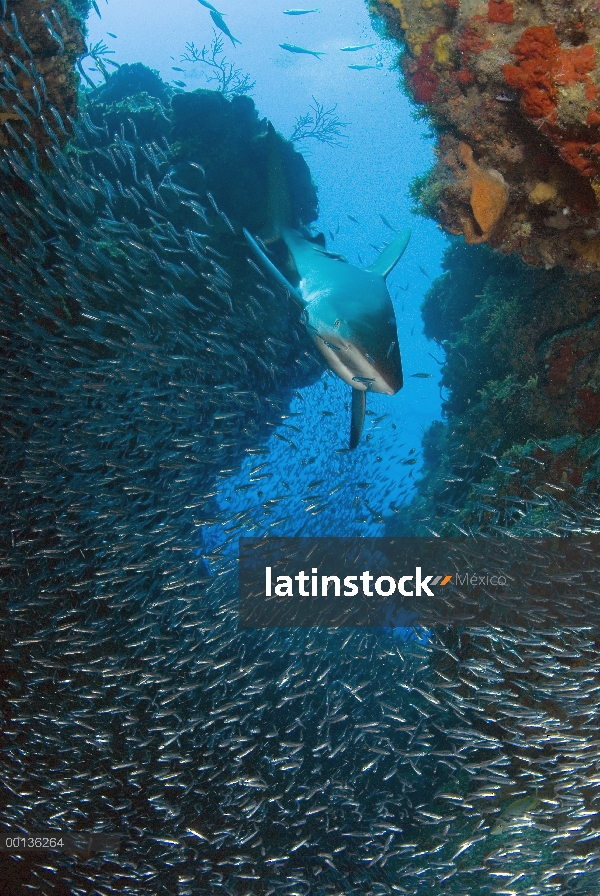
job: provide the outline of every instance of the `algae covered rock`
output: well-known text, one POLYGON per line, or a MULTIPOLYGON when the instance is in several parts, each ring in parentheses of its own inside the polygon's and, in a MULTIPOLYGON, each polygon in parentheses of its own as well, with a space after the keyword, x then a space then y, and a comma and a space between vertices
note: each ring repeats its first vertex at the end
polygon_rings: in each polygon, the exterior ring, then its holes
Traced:
POLYGON ((138 62, 138 63, 120 65, 118 70, 112 73, 108 80, 94 91, 90 98, 94 105, 100 103, 108 105, 130 99, 140 94, 145 94, 158 99, 167 104, 173 92, 162 80, 156 71, 138 62))

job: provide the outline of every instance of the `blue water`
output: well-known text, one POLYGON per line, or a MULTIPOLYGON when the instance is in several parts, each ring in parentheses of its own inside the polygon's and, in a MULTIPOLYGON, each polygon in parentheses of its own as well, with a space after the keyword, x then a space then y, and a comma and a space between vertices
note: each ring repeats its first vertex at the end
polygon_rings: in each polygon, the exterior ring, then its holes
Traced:
MULTIPOLYGON (((327 109, 337 106, 336 113, 346 125, 344 146, 331 147, 310 139, 296 145, 306 155, 319 196, 320 216, 314 227, 325 232, 329 248, 346 256, 351 263, 367 266, 377 256, 373 246, 382 246, 394 237, 379 215, 399 229, 410 226, 413 232, 409 248, 387 283, 395 305, 405 379, 404 388, 394 397, 369 395, 366 427, 359 449, 347 453, 350 390, 326 370, 320 380, 292 401, 291 416, 269 440, 266 455, 249 457, 239 471, 222 480, 217 501, 224 522, 204 532, 205 546, 216 546, 241 527, 229 519, 245 512, 250 521, 245 534, 302 535, 353 535, 382 533, 383 521, 410 497, 421 464, 400 465, 412 448, 418 456, 422 434, 431 421, 440 417, 439 367, 429 354, 437 348, 421 335, 420 306, 429 281, 420 268, 437 277, 445 239, 434 223, 411 214, 408 186, 412 178, 429 167, 434 159, 425 124, 411 118, 411 105, 399 88, 396 45, 375 32, 363 0, 344 0, 343 9, 333 0, 320 3, 320 12, 302 16, 285 16, 288 0, 263 0, 250 4, 236 0, 224 0, 218 5, 233 35, 242 42, 234 47, 225 37, 225 57, 256 81, 252 93, 260 115, 269 118, 284 136, 290 136, 297 118, 307 112, 314 98, 327 109), (278 47, 282 42, 324 52, 321 58, 290 53, 278 47), (354 53, 340 52, 342 46, 374 43, 375 47, 354 53), (253 483, 251 472, 261 463, 268 463, 259 475, 268 477, 253 483), (349 64, 379 64, 379 69, 356 71, 349 64), (432 373, 432 379, 410 378, 414 372, 432 373)), ((165 82, 184 81, 187 91, 207 86, 202 66, 180 60, 189 41, 199 48, 212 42, 214 26, 208 11, 195 0, 171 0, 167 3, 136 0, 109 0, 100 6, 102 20, 92 11, 88 23, 88 45, 103 39, 115 53, 111 58, 118 63, 141 61, 158 71, 165 82)), ((97 82, 100 78, 88 58, 86 67, 97 82)))

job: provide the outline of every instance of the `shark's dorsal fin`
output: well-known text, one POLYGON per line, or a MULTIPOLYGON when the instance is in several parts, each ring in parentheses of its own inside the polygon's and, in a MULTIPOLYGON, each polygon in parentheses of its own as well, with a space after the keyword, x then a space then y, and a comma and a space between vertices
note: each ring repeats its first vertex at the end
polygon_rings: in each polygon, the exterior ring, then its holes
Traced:
POLYGON ((296 288, 291 284, 288 281, 274 264, 270 260, 260 247, 249 232, 244 227, 243 233, 255 256, 264 269, 275 279, 278 284, 288 291, 291 296, 302 308, 306 307, 306 302, 296 288))
POLYGON ((352 395, 351 425, 350 442, 350 449, 356 448, 359 442, 363 430, 366 407, 366 390, 361 390, 352 388, 352 395))
POLYGON ((401 258, 408 244, 411 234, 410 228, 407 228, 384 249, 378 257, 366 270, 386 278, 401 258))

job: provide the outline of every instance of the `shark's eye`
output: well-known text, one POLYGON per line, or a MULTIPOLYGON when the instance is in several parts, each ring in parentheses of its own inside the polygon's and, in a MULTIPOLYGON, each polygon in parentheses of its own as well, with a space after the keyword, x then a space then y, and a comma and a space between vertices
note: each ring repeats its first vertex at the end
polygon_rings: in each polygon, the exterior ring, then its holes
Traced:
POLYGON ((341 320, 338 319, 334 321, 334 328, 339 328, 341 324, 341 320))

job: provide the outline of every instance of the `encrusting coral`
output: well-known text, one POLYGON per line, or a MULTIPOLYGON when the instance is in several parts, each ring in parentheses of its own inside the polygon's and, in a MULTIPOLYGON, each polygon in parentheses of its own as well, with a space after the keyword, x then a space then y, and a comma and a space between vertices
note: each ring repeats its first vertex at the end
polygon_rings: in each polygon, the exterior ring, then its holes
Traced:
POLYGON ((548 268, 560 264, 585 272, 600 269, 600 17, 597 0, 584 0, 575 6, 562 0, 525 1, 517 5, 506 0, 368 0, 372 13, 384 18, 389 33, 406 48, 400 59, 408 90, 416 102, 424 105, 438 132, 437 162, 426 179, 421 178, 415 190, 422 204, 450 233, 463 233, 468 242, 483 241, 505 253, 518 253, 527 263, 548 268), (505 183, 506 206, 487 230, 478 224, 465 183, 465 144, 471 149, 473 162, 485 173, 494 172, 495 184, 505 183))

